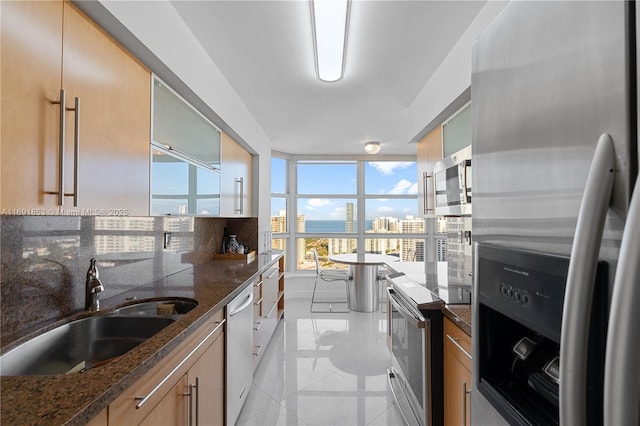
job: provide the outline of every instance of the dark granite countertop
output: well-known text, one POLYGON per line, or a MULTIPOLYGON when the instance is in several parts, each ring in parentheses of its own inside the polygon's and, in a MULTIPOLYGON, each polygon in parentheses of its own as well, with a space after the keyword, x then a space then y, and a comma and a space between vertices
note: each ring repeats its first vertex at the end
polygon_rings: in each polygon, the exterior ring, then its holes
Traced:
POLYGON ((468 335, 471 336, 471 304, 450 304, 444 306, 443 311, 444 315, 451 320, 462 330, 468 335))
MULTIPOLYGON (((198 306, 140 345, 108 364, 76 374, 48 376, 4 376, 0 378, 0 423, 8 425, 83 425, 103 410, 123 392, 173 350, 252 282, 259 273, 263 272, 281 257, 282 253, 258 255, 256 261, 248 264, 234 260, 219 260, 200 264, 135 289, 103 302, 103 311, 108 310, 125 302, 128 297, 135 297, 139 300, 172 296, 195 298, 198 302, 198 306)), ((82 313, 63 321, 50 324, 42 332, 69 321, 88 315, 82 313)), ((26 336, 10 345, 14 346, 32 336, 26 336)))

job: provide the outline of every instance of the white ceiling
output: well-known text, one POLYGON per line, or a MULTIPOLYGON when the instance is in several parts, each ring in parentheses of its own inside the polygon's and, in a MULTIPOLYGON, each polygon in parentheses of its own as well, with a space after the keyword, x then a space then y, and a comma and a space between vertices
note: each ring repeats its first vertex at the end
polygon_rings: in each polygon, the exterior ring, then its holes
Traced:
POLYGON ((322 82, 315 75, 309 1, 304 0, 200 1, 174 0, 172 4, 270 139, 274 150, 290 154, 362 155, 364 142, 372 140, 381 142, 383 155, 415 155, 416 147, 408 142, 414 135, 407 135, 408 107, 484 4, 484 1, 376 0, 356 0, 352 1, 344 79, 333 83, 322 82))

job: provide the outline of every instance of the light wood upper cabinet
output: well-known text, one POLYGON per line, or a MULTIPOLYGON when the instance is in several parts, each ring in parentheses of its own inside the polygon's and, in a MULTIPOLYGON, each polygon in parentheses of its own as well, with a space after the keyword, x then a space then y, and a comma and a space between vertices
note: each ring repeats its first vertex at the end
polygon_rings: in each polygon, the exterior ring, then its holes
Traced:
POLYGON ((252 155, 247 151, 227 134, 223 132, 221 136, 221 154, 220 215, 224 217, 237 217, 235 216, 247 217, 251 216, 251 189, 252 167, 252 155))
POLYGON ((1 127, 1 209, 18 209, 57 206, 56 195, 47 195, 47 191, 57 191, 59 115, 59 106, 51 103, 59 100, 62 71, 61 67, 63 2, 42 2, 12 1, 1 4, 1 127))
POLYGON ((149 206, 150 73, 97 26, 68 2, 2 2, 2 209, 19 213, 22 208, 40 214, 53 214, 58 207, 60 156, 59 142, 61 129, 60 110, 60 91, 64 90, 66 97, 64 119, 66 123, 63 175, 65 195, 62 208, 65 212, 76 210, 80 214, 148 215, 149 206), (76 138, 79 144, 77 170, 77 208, 73 203, 74 183, 76 179, 74 149, 76 138), (79 98, 79 111, 66 110, 75 108, 74 99, 79 98))
POLYGON ((418 191, 420 214, 423 216, 435 214, 435 199, 433 179, 433 170, 436 162, 443 158, 442 130, 442 126, 438 126, 420 140, 417 145, 418 191))

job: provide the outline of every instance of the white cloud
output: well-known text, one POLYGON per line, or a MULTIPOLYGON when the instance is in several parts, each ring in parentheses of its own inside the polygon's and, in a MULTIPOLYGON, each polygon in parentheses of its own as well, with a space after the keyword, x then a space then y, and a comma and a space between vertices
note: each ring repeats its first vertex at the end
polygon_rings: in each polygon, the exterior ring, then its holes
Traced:
POLYGON ((377 211, 378 213, 383 216, 386 214, 389 214, 394 212, 394 210, 392 207, 386 206, 382 206, 377 209, 377 211))
POLYGON ((418 192, 418 187, 417 182, 415 182, 408 188, 407 193, 408 194, 417 194, 418 192))
POLYGON ((404 169, 410 167, 416 163, 410 162, 371 162, 370 165, 376 169, 380 174, 385 175, 392 175, 396 169, 404 169))
POLYGON ((314 210, 317 208, 324 207, 331 204, 331 201, 327 199, 322 199, 312 198, 307 201, 306 208, 314 210))
MULTIPOLYGON (((408 194, 411 192, 409 192, 415 184, 405 179, 402 179, 396 183, 389 193, 390 194, 399 195, 404 194, 408 194)), ((417 185, 416 188, 417 190, 417 185)))

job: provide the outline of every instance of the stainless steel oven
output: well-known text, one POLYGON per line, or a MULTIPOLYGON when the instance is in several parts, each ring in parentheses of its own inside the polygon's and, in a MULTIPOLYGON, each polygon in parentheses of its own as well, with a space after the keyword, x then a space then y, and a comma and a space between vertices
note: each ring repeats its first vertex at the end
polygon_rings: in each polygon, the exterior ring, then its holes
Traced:
POLYGON ((390 286, 388 290, 388 330, 392 355, 392 365, 388 372, 389 381, 394 397, 406 423, 410 425, 434 426, 443 424, 442 306, 443 302, 427 289, 402 273, 387 276, 390 286))
POLYGON ((435 164, 433 174, 435 197, 435 214, 439 216, 463 216, 472 214, 472 173, 471 158, 472 150, 470 145, 458 151, 435 164))

